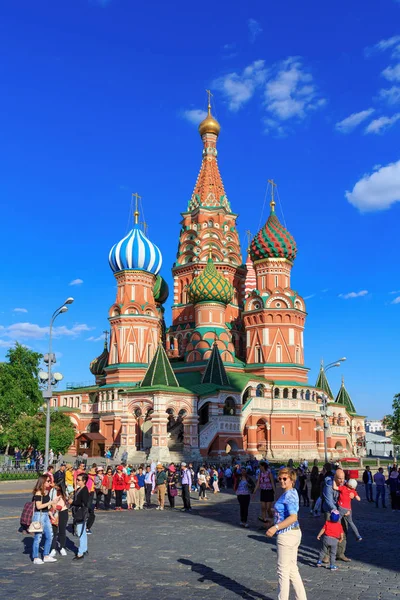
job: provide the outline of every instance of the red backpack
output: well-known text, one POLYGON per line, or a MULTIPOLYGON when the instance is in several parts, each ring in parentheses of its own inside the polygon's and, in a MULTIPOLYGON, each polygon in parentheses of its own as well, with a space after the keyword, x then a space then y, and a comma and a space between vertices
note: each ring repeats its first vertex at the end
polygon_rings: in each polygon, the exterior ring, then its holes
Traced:
POLYGON ((21 527, 27 530, 28 528, 31 524, 33 519, 34 507, 34 501, 32 501, 25 503, 25 504, 22 511, 20 519, 20 523, 21 527))

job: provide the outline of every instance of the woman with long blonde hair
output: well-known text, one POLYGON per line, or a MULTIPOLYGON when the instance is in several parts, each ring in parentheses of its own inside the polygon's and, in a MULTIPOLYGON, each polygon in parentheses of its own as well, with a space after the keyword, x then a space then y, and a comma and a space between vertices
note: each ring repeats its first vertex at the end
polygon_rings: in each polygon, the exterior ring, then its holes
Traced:
POLYGON ((298 569, 297 562, 298 549, 301 541, 301 532, 298 520, 299 502, 299 497, 295 488, 296 476, 294 469, 288 467, 284 467, 279 470, 278 476, 278 480, 283 490, 283 494, 276 501, 274 507, 274 525, 267 530, 266 537, 272 537, 277 534, 277 562, 278 584, 278 600, 289 600, 290 583, 293 586, 296 600, 306 600, 306 592, 298 569))

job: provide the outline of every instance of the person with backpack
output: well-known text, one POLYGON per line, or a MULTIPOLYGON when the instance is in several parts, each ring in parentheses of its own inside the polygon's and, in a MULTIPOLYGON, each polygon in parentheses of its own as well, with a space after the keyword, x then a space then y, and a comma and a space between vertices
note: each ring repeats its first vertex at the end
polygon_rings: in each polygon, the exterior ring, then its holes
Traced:
POLYGON ((88 552, 88 542, 86 521, 87 521, 89 513, 88 504, 89 506, 89 491, 87 487, 88 474, 84 473, 80 473, 76 479, 76 488, 74 498, 70 500, 72 507, 73 523, 75 528, 75 532, 79 539, 79 545, 74 560, 78 560, 83 559, 88 552))
POLYGON ((246 467, 242 467, 239 476, 235 479, 235 483, 234 490, 237 496, 238 501, 240 506, 240 526, 247 528, 249 527, 247 522, 248 518, 248 514, 251 496, 253 493, 256 485, 248 473, 246 467))
POLYGON ((101 466, 96 469, 96 474, 94 478, 94 487, 96 502, 95 506, 95 510, 100 510, 100 503, 103 496, 103 486, 104 470, 101 466))
POLYGON ((52 481, 48 475, 40 475, 34 488, 32 501, 34 504, 34 509, 29 531, 34 533, 34 537, 32 549, 32 558, 35 565, 51 562, 55 562, 58 560, 50 555, 52 540, 52 528, 49 516, 49 509, 56 505, 56 500, 50 500, 50 490, 52 486, 52 481), (39 556, 39 548, 43 535, 45 539, 43 554, 43 560, 39 556))

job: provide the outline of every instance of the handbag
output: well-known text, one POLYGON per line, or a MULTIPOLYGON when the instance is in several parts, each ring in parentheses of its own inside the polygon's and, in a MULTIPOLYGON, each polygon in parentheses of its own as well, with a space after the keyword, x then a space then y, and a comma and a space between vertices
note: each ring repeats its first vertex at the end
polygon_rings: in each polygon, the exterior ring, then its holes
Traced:
POLYGON ((170 496, 172 497, 176 497, 178 494, 178 490, 175 488, 173 488, 169 490, 170 496))
POLYGON ((41 520, 37 521, 32 521, 28 528, 27 532, 34 534, 39 533, 43 533, 43 525, 41 520))

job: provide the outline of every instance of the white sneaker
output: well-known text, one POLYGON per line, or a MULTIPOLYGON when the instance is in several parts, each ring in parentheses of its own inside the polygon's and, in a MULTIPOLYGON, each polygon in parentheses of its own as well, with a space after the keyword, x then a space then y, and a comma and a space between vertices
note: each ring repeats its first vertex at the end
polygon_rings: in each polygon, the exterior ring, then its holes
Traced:
POLYGON ((43 560, 40 558, 36 558, 33 560, 33 564, 43 564, 43 560))
POLYGON ((43 562, 57 562, 57 559, 49 555, 50 556, 46 556, 43 558, 43 562))
POLYGON ((66 552, 65 548, 61 548, 60 551, 60 555, 63 556, 67 556, 67 550, 66 552))
POLYGON ((162 507, 158 506, 157 505, 156 510, 160 510, 161 508, 162 507))
POLYGON ((51 551, 49 556, 51 557, 55 557, 56 555, 56 550, 54 549, 52 550, 51 551))
POLYGON ((139 510, 139 507, 134 507, 134 510, 139 510))

